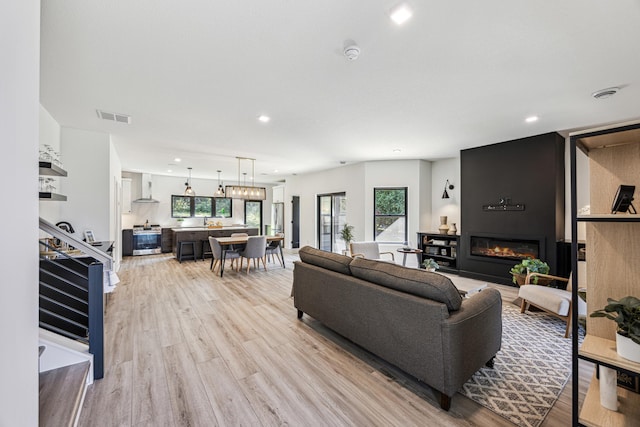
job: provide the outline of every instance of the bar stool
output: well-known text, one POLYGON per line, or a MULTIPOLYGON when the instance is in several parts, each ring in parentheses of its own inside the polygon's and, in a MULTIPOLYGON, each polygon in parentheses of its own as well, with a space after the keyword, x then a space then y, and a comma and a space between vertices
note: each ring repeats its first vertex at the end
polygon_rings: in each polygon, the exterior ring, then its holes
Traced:
POLYGON ((209 255, 213 258, 213 255, 210 244, 208 239, 206 240, 200 240, 201 248, 201 257, 204 262, 205 256, 205 255, 209 255))
POLYGON ((194 241, 181 241, 179 245, 178 252, 178 257, 180 264, 184 258, 188 259, 192 259, 197 262, 196 254, 195 243, 194 241), (191 248, 191 253, 184 253, 184 248, 190 246, 191 248))

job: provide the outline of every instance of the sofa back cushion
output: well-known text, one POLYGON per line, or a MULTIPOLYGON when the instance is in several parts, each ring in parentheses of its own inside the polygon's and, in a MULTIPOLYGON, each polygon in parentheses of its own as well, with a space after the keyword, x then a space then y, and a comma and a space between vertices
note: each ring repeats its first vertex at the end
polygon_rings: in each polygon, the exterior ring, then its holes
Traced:
POLYGON ((299 254, 300 258, 303 262, 327 269, 344 274, 351 275, 351 271, 349 265, 352 260, 351 257, 314 248, 310 246, 305 246, 299 250, 299 254))
POLYGON ((445 304, 449 311, 456 311, 461 307, 462 299, 458 290, 449 278, 445 276, 419 269, 405 267, 391 263, 360 258, 356 258, 351 261, 350 267, 352 275, 367 281, 396 290, 436 301, 445 304))

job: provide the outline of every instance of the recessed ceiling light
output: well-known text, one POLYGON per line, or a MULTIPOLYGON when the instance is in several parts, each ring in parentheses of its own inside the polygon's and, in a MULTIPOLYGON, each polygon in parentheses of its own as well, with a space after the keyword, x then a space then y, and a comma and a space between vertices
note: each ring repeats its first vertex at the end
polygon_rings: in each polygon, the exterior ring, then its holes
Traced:
POLYGON ((181 162, 181 158, 175 158, 174 161, 177 162, 181 162))
POLYGON ((410 19, 413 13, 411 9, 405 4, 402 4, 391 10, 390 15, 391 20, 395 22, 397 25, 401 25, 405 23, 409 19, 410 19))
POLYGON ((173 171, 170 169, 167 170, 168 173, 172 173, 173 171))
POLYGON ((532 123, 535 122, 539 120, 539 117, 537 116, 531 116, 529 117, 528 117, 524 120, 528 123, 532 123))
POLYGON ((278 173, 279 172, 276 168, 273 172, 274 173, 278 173))
POLYGON ((619 87, 610 87, 612 88, 608 88, 597 91, 593 93, 592 94, 593 97, 597 99, 604 99, 612 96, 616 94, 620 89, 619 87))
POLYGON ((393 149, 393 153, 399 153, 403 150, 397 148, 395 149, 393 149))
POLYGON ((263 123, 266 123, 270 121, 270 117, 265 115, 260 115, 259 117, 258 115, 258 120, 263 123))

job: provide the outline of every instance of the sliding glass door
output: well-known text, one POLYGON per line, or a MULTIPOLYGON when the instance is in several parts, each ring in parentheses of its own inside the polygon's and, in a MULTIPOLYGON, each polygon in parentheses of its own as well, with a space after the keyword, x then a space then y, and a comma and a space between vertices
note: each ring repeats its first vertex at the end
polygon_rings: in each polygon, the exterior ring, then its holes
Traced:
POLYGON ((333 193, 318 196, 318 241, 319 249, 339 253, 346 249, 344 241, 340 237, 340 231, 346 221, 346 193, 333 193))

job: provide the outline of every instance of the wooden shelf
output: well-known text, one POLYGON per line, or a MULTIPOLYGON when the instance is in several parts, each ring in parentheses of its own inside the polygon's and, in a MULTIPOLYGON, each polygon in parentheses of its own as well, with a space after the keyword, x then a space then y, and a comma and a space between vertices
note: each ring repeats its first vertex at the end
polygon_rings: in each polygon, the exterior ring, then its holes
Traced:
POLYGON ((48 176, 54 176, 67 177, 67 173, 65 170, 50 162, 39 160, 39 175, 48 176))
POLYGON ((65 201, 67 200, 67 196, 55 193, 47 192, 39 192, 39 199, 45 201, 65 201))
POLYGON ((634 393, 618 386, 617 390, 619 405, 618 411, 611 411, 601 406, 600 401, 599 381, 594 374, 588 390, 580 413, 579 422, 583 425, 589 427, 596 427, 605 426, 609 427, 624 426, 638 426, 640 418, 640 394, 634 393))
POLYGON ((572 133, 570 136, 575 137, 577 145, 586 152, 595 149, 636 143, 640 142, 640 130, 638 122, 628 122, 611 126, 572 133))
POLYGON ((581 215, 576 218, 578 222, 636 222, 640 222, 640 215, 628 214, 622 213, 624 214, 601 214, 585 215, 581 215))
POLYGON ((597 363, 598 362, 615 367, 626 369, 626 370, 640 374, 640 363, 634 362, 619 356, 616 350, 616 342, 612 340, 607 339, 587 334, 579 351, 579 355, 582 357, 597 363))

